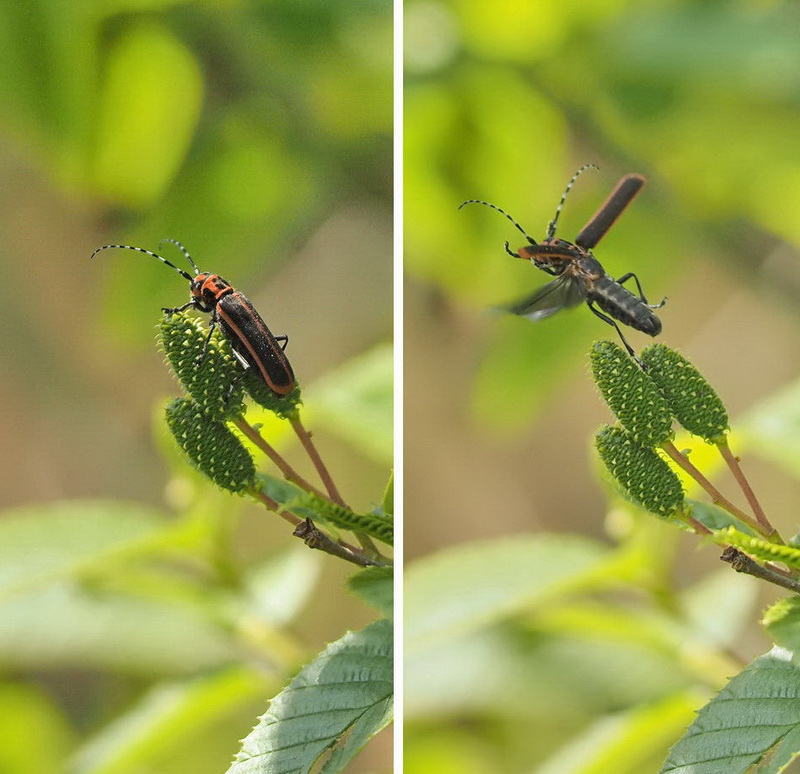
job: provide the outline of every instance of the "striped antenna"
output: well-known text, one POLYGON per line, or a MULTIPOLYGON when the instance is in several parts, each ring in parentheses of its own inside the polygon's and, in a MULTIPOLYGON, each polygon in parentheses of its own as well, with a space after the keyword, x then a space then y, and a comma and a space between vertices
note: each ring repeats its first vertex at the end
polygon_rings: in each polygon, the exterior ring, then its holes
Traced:
POLYGON ((462 202, 458 208, 459 210, 468 203, 478 203, 494 209, 502 214, 511 221, 514 226, 524 235, 530 244, 535 245, 538 243, 531 237, 530 237, 517 221, 508 213, 499 207, 486 201, 474 199, 462 202))
POLYGON ((156 258, 173 269, 186 279, 192 281, 193 277, 187 272, 179 268, 166 259, 154 252, 140 247, 118 244, 110 244, 99 247, 92 253, 91 258, 93 258, 100 252, 104 250, 113 248, 120 249, 126 249, 138 251, 156 258))
POLYGON ((159 243, 159 249, 166 243, 171 243, 178 247, 185 257, 193 267, 196 275, 199 274, 199 270, 187 249, 181 242, 172 238, 164 238, 159 243))
POLYGON ((556 210, 554 217, 548 225, 547 234, 547 239, 551 239, 555 236, 557 224, 560 214, 569 193, 579 176, 585 171, 590 168, 599 169, 596 165, 590 163, 582 166, 577 170, 570 180, 566 187, 556 210))

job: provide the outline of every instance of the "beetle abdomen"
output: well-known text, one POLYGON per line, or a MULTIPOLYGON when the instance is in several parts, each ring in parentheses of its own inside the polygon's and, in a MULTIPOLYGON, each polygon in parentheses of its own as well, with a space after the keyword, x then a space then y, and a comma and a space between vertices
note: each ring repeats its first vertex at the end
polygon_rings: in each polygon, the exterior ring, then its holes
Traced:
POLYGON ((294 389, 296 382, 291 366, 279 344, 254 307, 242 293, 235 291, 222 297, 216 305, 217 314, 224 333, 236 350, 250 366, 258 372, 270 388, 279 395, 287 395, 294 389))
POLYGON ((606 276, 593 282, 588 299, 612 317, 622 323, 652 336, 658 335, 662 328, 661 322, 645 302, 610 277, 606 276))

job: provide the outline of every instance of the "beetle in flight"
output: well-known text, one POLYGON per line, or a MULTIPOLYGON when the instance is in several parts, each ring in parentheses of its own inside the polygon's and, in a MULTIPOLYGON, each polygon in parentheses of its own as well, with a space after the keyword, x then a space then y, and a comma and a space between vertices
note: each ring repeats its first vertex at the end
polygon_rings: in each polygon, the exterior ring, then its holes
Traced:
POLYGON ((538 243, 526 233, 513 217, 499 207, 482 200, 469 200, 462 203, 458 209, 469 203, 479 203, 495 209, 505 215, 530 243, 514 252, 505 242, 506 252, 514 257, 530 260, 535 266, 556 278, 527 297, 508 307, 508 311, 535 321, 585 301, 594 314, 615 328, 629 354, 638 361, 632 348, 625 338, 616 321, 653 336, 659 335, 662 328, 661 321, 652 310, 663 306, 666 299, 655 305, 648 304, 637 276, 631 271, 615 280, 607 273, 591 251, 643 187, 646 178, 637 174, 628 174, 621 178, 607 199, 579 233, 573 243, 556 237, 557 222, 568 194, 580 174, 594 165, 588 164, 580 168, 571 179, 562 196, 553 219, 549 223, 545 239, 538 243), (630 279, 634 279, 638 292, 637 296, 622 285, 630 279))

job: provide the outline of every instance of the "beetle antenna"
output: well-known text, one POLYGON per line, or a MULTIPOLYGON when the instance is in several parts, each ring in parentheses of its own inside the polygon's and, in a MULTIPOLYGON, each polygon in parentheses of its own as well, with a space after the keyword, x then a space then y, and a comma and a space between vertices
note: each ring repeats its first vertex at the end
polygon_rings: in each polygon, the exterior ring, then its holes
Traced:
POLYGON ((530 244, 535 245, 538 243, 531 237, 530 237, 517 221, 508 213, 499 207, 486 201, 474 199, 462 202, 458 208, 459 210, 468 203, 478 203, 494 209, 504 215, 526 238, 530 244))
POLYGON ((548 225, 547 232, 547 238, 551 239, 555 236, 557 224, 560 214, 569 193, 579 176, 585 171, 590 168, 599 169, 596 165, 589 163, 580 167, 571 178, 564 191, 553 218, 548 225))
POLYGON ((101 251, 113 248, 135 250, 154 257, 173 269, 180 274, 187 280, 192 281, 193 277, 187 272, 179 268, 166 259, 154 252, 140 247, 118 244, 110 244, 99 247, 92 253, 91 258, 101 251))
POLYGON ((172 238, 164 238, 159 243, 159 250, 163 244, 167 242, 171 243, 178 247, 194 269, 195 275, 199 274, 199 270, 188 251, 181 242, 172 238))

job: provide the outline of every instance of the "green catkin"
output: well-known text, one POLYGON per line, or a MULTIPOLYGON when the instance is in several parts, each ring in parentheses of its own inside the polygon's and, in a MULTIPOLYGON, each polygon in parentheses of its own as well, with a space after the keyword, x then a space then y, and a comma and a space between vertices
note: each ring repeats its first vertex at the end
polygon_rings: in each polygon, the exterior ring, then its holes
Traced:
POLYGON ((255 478, 255 469, 253 458, 241 442, 224 423, 211 417, 194 401, 183 398, 176 398, 168 405, 166 411, 167 423, 178 443, 196 467, 221 488, 237 493, 252 488, 255 478))
POLYGON ((297 416, 301 399, 300 386, 298 382, 292 392, 284 396, 280 396, 270 389, 255 369, 251 368, 245 372, 243 380, 244 387, 254 402, 284 419, 291 418, 297 416))
POLYGON ((388 544, 393 545, 393 523, 391 517, 380 514, 371 514, 357 513, 348 508, 331 502, 312 493, 305 493, 290 504, 291 507, 310 508, 320 517, 337 528, 363 532, 388 544))
POLYGON ((774 544, 731 527, 718 531, 715 535, 715 539, 718 543, 730 545, 742 550, 756 558, 765 561, 779 561, 794 569, 800 569, 800 549, 791 546, 774 544))
POLYGON ((648 368, 647 373, 658 386, 678 422, 688 431, 712 443, 724 442, 729 425, 729 421, 726 409, 716 392, 691 363, 678 353, 662 344, 653 344, 644 349, 641 354, 641 358, 648 368))
POLYGON ((159 327, 159 342, 174 373, 192 399, 210 416, 220 419, 231 419, 244 413, 243 401, 244 391, 242 379, 244 373, 230 346, 219 330, 215 330, 204 351, 208 331, 200 320, 180 312, 172 314, 165 313, 159 327), (198 362, 202 354, 202 361, 198 362))
POLYGON ((679 479, 664 460, 652 449, 644 447, 637 443, 624 428, 617 426, 604 426, 596 435, 596 447, 603 462, 613 477, 630 497, 647 510, 662 517, 670 517, 684 506, 684 493, 679 479))
POLYGON ((640 444, 652 448, 672 439, 673 435, 672 424, 673 417, 668 404, 658 387, 640 367, 615 343, 608 341, 599 341, 593 345, 590 357, 594 379, 603 397, 614 414, 632 437, 640 444))

